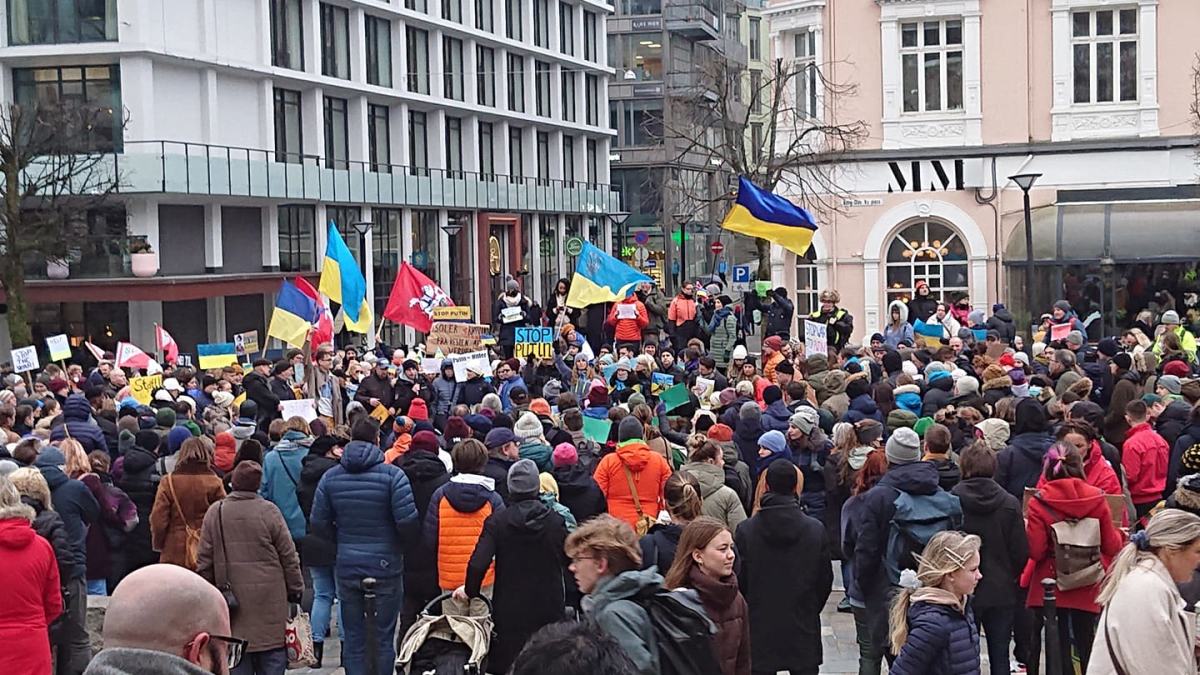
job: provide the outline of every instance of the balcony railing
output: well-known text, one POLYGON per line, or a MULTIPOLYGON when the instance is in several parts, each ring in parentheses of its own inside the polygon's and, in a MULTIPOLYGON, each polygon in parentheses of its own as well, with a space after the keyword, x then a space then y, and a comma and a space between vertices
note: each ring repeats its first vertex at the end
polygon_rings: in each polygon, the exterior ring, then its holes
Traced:
MULTIPOLYGON (((90 234, 72 237, 64 262, 69 265, 70 278, 77 279, 118 278, 131 276, 130 261, 130 243, 143 237, 103 235, 90 234)), ((39 255, 30 257, 24 261, 26 279, 37 280, 49 278, 47 259, 39 255)))
POLYGON ((590 214, 607 214, 620 210, 618 194, 605 184, 391 165, 358 161, 340 162, 341 168, 329 168, 320 156, 288 156, 289 162, 278 161, 275 151, 172 141, 125 141, 124 153, 114 154, 106 169, 120 176, 120 194, 160 193, 353 203, 367 205, 590 214))

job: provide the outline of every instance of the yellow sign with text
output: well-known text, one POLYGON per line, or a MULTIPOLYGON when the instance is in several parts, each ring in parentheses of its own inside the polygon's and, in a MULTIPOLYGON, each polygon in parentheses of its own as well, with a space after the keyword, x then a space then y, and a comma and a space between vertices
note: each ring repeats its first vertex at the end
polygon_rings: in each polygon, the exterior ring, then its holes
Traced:
POLYGON ((435 321, 470 321, 472 318, 472 310, 470 306, 440 306, 433 309, 432 319, 435 321))
POLYGON ((130 378, 129 383, 131 395, 141 404, 146 405, 150 403, 153 391, 162 386, 163 380, 162 373, 154 375, 130 378))

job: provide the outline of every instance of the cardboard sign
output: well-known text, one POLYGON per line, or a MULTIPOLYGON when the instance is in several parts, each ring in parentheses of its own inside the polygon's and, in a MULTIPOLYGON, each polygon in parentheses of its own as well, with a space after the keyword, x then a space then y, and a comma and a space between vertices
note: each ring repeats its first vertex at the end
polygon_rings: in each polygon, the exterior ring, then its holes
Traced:
POLYGON ((552 359, 554 354, 553 347, 554 329, 549 327, 530 327, 528 328, 518 328, 514 329, 515 344, 514 349, 514 355, 519 358, 527 358, 531 356, 541 359, 552 359))
POLYGON ((805 355, 807 357, 815 355, 828 356, 827 326, 823 323, 815 322, 806 319, 804 322, 804 333, 805 355))
POLYGON ((669 412, 678 407, 685 404, 689 401, 689 396, 686 384, 680 383, 665 390, 660 394, 659 399, 663 403, 665 412, 669 412))
POLYGON ((490 376, 492 371, 486 350, 462 354, 453 354, 449 356, 453 366, 456 382, 466 382, 468 369, 483 376, 490 376))
POLYGON ((583 418, 583 432, 585 437, 599 444, 605 444, 608 440, 610 431, 613 423, 607 419, 599 419, 584 415, 583 418))
POLYGON ((258 330, 254 330, 233 335, 236 355, 243 357, 247 355, 259 352, 260 348, 258 342, 258 330))
POLYGON ((442 360, 441 358, 431 357, 433 358, 423 358, 420 362, 420 372, 424 374, 433 374, 435 375, 439 373, 442 360))
POLYGON ((700 401, 703 408, 708 409, 711 404, 711 397, 715 389, 715 380, 697 376, 692 390, 700 401))
POLYGON ((14 372, 18 373, 22 373, 38 369, 40 367, 36 347, 32 346, 28 346, 17 349, 13 349, 11 353, 11 358, 13 365, 14 372))
POLYGON ((390 414, 387 408, 380 404, 373 409, 369 415, 370 417, 375 419, 382 424, 387 420, 390 414))
POLYGON ((506 324, 514 323, 522 320, 522 315, 524 314, 524 310, 519 305, 514 307, 505 307, 501 309, 500 316, 500 322, 506 324))
POLYGON ((307 423, 317 419, 317 413, 315 399, 307 398, 309 399, 289 400, 281 401, 281 417, 285 420, 295 417, 302 417, 307 423))
POLYGON ((46 337, 46 341, 51 361, 64 361, 70 358, 72 354, 68 336, 65 334, 61 334, 46 337))
POLYGON ((472 318, 472 310, 470 306, 438 306, 433 309, 432 318, 435 321, 470 321, 472 318))
POLYGON ((162 374, 130 378, 129 383, 131 396, 141 404, 146 406, 151 402, 153 391, 162 386, 163 380, 162 374))
POLYGON ((1060 341, 1065 339, 1072 329, 1072 325, 1068 323, 1066 324, 1056 324, 1051 326, 1051 341, 1060 341))
POLYGON ((478 324, 447 322, 434 322, 425 341, 425 353, 434 353, 441 351, 444 355, 457 354, 463 354, 477 351, 482 348, 482 336, 488 327, 478 324))

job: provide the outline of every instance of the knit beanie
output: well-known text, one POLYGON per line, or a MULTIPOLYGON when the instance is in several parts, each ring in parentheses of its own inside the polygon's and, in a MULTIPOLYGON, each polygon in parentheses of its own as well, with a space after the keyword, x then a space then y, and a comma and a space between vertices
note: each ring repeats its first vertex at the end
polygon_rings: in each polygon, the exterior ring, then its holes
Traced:
POLYGON ((127 429, 122 429, 119 434, 118 439, 118 450, 120 455, 123 456, 134 446, 136 438, 135 434, 131 431, 127 429))
MULTIPOLYGON (((485 436, 490 432, 493 426, 491 420, 485 416, 477 414, 471 414, 462 419, 471 429, 474 434, 485 436)), ((450 422, 447 423, 447 435, 449 435, 450 429, 450 422)), ((452 417, 451 422, 455 419, 452 417)))
POLYGON ((776 494, 793 495, 797 493, 798 479, 798 472, 794 464, 785 460, 776 460, 769 465, 766 471, 766 484, 769 491, 776 494))
POLYGON ((717 442, 728 442, 733 440, 733 431, 731 427, 722 423, 716 423, 708 429, 707 436, 709 439, 717 442))
POLYGON ((171 454, 178 452, 183 442, 192 437, 190 430, 185 427, 173 427, 168 433, 166 438, 168 451, 171 454))
POLYGON ((576 448, 570 443, 560 443, 554 450, 552 457, 553 466, 557 468, 576 465, 578 462, 578 453, 576 448))
POLYGON ((261 485, 263 471, 260 464, 252 460, 242 460, 233 470, 231 478, 231 485, 234 491, 242 491, 257 492, 261 485))
POLYGON ((1181 379, 1189 377, 1191 373, 1189 366, 1185 362, 1178 360, 1174 360, 1167 363, 1163 366, 1163 371, 1164 375, 1170 375, 1181 379))
POLYGON ((134 442, 134 446, 152 454, 157 456, 162 439, 156 432, 148 430, 143 430, 136 433, 134 442))
POLYGON ((750 420, 761 419, 761 410, 756 403, 749 401, 745 403, 743 403, 739 410, 739 419, 744 420, 750 420))
POLYGON ((174 410, 168 407, 162 407, 155 414, 156 425, 167 429, 175 426, 176 420, 176 414, 174 410))
POLYGON ((795 428, 805 435, 811 434, 813 430, 819 423, 819 416, 816 410, 807 406, 801 406, 789 419, 789 426, 795 428))
POLYGON ((916 423, 918 419, 917 415, 910 411, 902 408, 894 408, 888 415, 886 419, 886 426, 889 433, 893 432, 897 429, 903 427, 911 429, 916 423))
POLYGON ((782 400, 782 392, 778 386, 774 385, 768 385, 763 391, 762 397, 765 404, 770 405, 775 402, 782 400))
POLYGON ((918 435, 916 436, 923 438, 924 434, 929 428, 935 424, 935 420, 931 417, 919 417, 911 429, 918 435))
POLYGON ((632 440, 638 440, 642 439, 644 432, 642 424, 636 417, 628 416, 621 420, 618 426, 617 437, 617 442, 621 443, 632 440))
POLYGON ((407 416, 414 421, 429 421, 429 416, 428 407, 424 399, 416 398, 410 402, 408 409, 407 416))
POLYGON ((507 485, 510 496, 514 499, 521 497, 536 497, 540 489, 540 479, 536 464, 531 459, 520 459, 510 467, 507 477, 507 485))
POLYGON ((425 451, 436 455, 440 448, 437 436, 432 431, 423 430, 415 433, 412 438, 410 445, 410 450, 414 450, 425 451))
POLYGON ((470 438, 472 437, 472 430, 463 417, 457 416, 450 416, 446 422, 444 432, 444 438, 453 441, 470 438))
POLYGON ((783 453, 786 449, 786 438, 783 433, 777 430, 772 430, 765 433, 759 438, 758 443, 759 447, 767 449, 773 454, 783 453))
POLYGON ((979 388, 979 382, 975 377, 969 376, 963 376, 956 381, 954 387, 954 395, 959 396, 974 395, 978 394, 979 388))
POLYGON ((1170 394, 1177 395, 1181 395, 1182 383, 1180 378, 1174 375, 1162 375, 1157 380, 1157 385, 1162 387, 1170 394))
POLYGON ((888 463, 892 465, 901 465, 913 463, 920 460, 920 440, 916 432, 906 427, 902 427, 895 430, 889 438, 885 447, 885 452, 888 463))
POLYGON ((552 416, 552 410, 551 406, 547 400, 543 398, 534 398, 529 405, 529 411, 537 415, 548 417, 552 416))
POLYGON ((520 416, 512 428, 519 441, 537 438, 541 436, 543 432, 541 422, 533 412, 527 411, 520 416))

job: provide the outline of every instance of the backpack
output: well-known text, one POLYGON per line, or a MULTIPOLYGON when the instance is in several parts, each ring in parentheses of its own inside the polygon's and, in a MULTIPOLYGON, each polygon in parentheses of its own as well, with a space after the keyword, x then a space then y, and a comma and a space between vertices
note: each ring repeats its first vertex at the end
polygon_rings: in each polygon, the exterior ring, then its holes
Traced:
POLYGON ((1092 586, 1104 579, 1105 572, 1101 558, 1101 525, 1099 519, 1092 517, 1077 519, 1067 518, 1048 505, 1039 491, 1035 496, 1050 516, 1057 521, 1050 525, 1051 538, 1054 545, 1054 563, 1057 586, 1063 591, 1092 586))
POLYGON ((637 604, 646 611, 651 625, 659 666, 659 675, 721 675, 721 670, 716 654, 713 638, 716 632, 716 627, 706 614, 683 602, 677 593, 659 587, 636 597, 637 604))
POLYGON ((1200 472, 1200 442, 1196 442, 1183 450, 1180 461, 1182 468, 1190 474, 1200 472))
POLYGON ((898 585, 901 569, 916 569, 917 563, 915 556, 921 552, 933 536, 942 531, 958 529, 962 522, 962 512, 959 498, 951 493, 939 489, 932 495, 914 495, 900 491, 894 501, 894 513, 890 525, 884 561, 891 585, 898 585))

